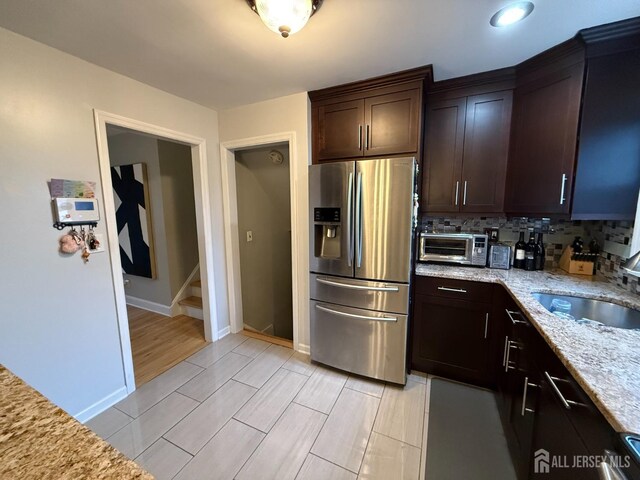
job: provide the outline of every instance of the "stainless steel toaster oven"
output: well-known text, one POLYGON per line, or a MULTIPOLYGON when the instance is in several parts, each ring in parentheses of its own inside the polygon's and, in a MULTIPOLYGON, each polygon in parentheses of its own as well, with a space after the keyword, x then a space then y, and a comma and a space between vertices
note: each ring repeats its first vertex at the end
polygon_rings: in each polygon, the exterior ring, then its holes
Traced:
POLYGON ((484 234, 460 233, 433 233, 421 232, 419 242, 419 250, 418 261, 423 262, 450 263, 483 267, 486 266, 488 249, 488 236, 484 234))

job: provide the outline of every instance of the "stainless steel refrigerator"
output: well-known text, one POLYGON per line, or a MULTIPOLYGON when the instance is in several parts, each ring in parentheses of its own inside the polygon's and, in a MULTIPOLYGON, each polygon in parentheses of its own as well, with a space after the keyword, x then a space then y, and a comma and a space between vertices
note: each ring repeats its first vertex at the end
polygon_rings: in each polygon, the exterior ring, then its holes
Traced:
POLYGON ((309 166, 310 215, 310 286, 311 358, 315 361, 364 376, 401 384, 406 384, 406 347, 414 222, 417 211, 416 178, 417 167, 414 157, 328 163, 309 166))

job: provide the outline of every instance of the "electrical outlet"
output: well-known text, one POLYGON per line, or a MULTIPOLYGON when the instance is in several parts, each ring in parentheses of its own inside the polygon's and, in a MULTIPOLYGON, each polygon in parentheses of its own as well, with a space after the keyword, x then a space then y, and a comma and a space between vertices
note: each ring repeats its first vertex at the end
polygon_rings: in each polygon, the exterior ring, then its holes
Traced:
POLYGON ((246 241, 248 242, 252 242, 253 238, 253 236, 252 231, 247 231, 246 234, 246 241))

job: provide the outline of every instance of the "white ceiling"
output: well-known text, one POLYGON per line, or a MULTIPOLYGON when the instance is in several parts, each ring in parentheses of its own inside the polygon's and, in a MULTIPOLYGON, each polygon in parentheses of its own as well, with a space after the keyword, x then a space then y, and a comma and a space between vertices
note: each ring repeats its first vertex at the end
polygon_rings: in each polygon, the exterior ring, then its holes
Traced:
POLYGON ((91 62, 209 107, 222 109, 303 91, 312 90, 433 63, 436 80, 510 66, 573 36, 579 29, 640 15, 640 0, 535 0, 534 12, 522 23, 500 29, 489 26, 490 16, 511 0, 325 0, 323 6, 303 30, 287 39, 281 38, 267 29, 243 0, 0 0, 0 26, 29 37, 91 62))

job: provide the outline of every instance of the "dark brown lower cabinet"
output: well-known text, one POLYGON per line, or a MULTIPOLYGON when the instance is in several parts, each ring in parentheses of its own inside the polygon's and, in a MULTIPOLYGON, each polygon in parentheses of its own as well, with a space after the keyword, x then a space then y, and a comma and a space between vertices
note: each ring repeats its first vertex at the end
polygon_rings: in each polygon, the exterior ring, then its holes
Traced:
POLYGON ((597 464, 586 468, 574 468, 574 458, 603 455, 605 449, 614 449, 616 433, 540 334, 504 288, 486 283, 418 277, 416 281, 413 316, 412 363, 413 369, 468 383, 496 388, 498 409, 518 479, 598 479, 597 464))
POLYGON ((448 298, 422 295, 415 295, 414 312, 413 357, 412 361, 413 369, 474 384, 483 385, 487 384, 490 350, 490 305, 462 300, 453 300, 448 298))
POLYGON ((519 309, 508 293, 503 290, 495 294, 494 314, 498 323, 496 327, 503 336, 502 365, 497 374, 498 404, 500 415, 514 465, 519 479, 543 478, 548 479, 598 479, 597 468, 573 468, 574 457, 589 455, 602 455, 605 449, 612 449, 614 431, 528 319, 519 309), (548 472, 544 465, 547 460, 549 464, 548 472))
POLYGON ((589 452, 568 416, 565 408, 555 392, 553 387, 545 377, 540 380, 540 394, 536 412, 534 436, 530 453, 532 465, 530 478, 541 478, 553 480, 571 480, 579 478, 586 480, 598 480, 599 477, 596 468, 574 468, 574 459, 589 455, 589 452))

